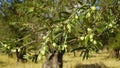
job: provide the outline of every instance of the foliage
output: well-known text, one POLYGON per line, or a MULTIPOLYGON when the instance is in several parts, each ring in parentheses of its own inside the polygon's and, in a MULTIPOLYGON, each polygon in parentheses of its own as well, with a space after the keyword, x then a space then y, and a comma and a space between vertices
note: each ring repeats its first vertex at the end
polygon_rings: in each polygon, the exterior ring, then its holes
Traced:
POLYGON ((16 35, 16 39, 22 39, 23 42, 19 42, 19 43, 23 43, 18 46, 15 48, 20 48, 24 46, 28 46, 27 47, 28 52, 33 53, 31 52, 37 53, 44 56, 49 55, 47 54, 52 53, 55 51, 60 52, 65 50, 67 52, 69 48, 73 51, 78 49, 82 49, 81 55, 83 56, 83 59, 88 58, 89 54, 89 52, 93 51, 97 52, 101 46, 107 42, 106 40, 110 38, 112 34, 116 32, 116 29, 119 30, 119 22, 118 22, 120 14, 119 13, 119 0, 110 0, 112 1, 104 0, 87 0, 89 1, 81 0, 82 1, 76 0, 68 0, 70 1, 62 0, 25 0, 24 2, 20 3, 14 3, 8 6, 8 4, 3 4, 3 7, 1 7, 1 11, 3 12, 5 16, 5 20, 7 20, 8 24, 13 31, 15 31, 16 35), (27 35, 27 38, 23 39, 22 38, 26 37, 27 35), (34 42, 30 43, 32 42, 30 41, 36 41, 34 42), (24 45, 27 44, 29 45, 24 45))

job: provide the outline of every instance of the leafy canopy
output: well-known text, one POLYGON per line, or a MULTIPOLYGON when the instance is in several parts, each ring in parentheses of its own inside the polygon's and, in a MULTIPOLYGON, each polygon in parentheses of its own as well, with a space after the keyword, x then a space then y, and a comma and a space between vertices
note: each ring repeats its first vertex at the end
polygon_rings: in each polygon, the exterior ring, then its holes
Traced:
POLYGON ((118 19, 120 15, 119 12, 120 9, 119 4, 119 0, 72 0, 26 0, 22 2, 16 2, 9 5, 5 3, 2 7, 0 7, 2 12, 4 15, 4 19, 7 20, 8 23, 10 27, 16 34, 17 43, 19 43, 19 39, 21 40, 22 38, 23 42, 22 41, 23 45, 14 48, 20 48, 24 46, 27 46, 28 52, 33 52, 38 53, 41 55, 45 55, 51 53, 55 51, 61 52, 62 51, 66 51, 66 52, 70 50, 74 51, 79 49, 80 50, 82 49, 81 55, 83 56, 83 59, 88 58, 90 50, 91 51, 95 51, 96 53, 99 49, 99 48, 103 46, 102 44, 105 44, 106 40, 113 34, 119 31, 118 26, 118 19), (32 46, 31 44, 32 42, 32 46))

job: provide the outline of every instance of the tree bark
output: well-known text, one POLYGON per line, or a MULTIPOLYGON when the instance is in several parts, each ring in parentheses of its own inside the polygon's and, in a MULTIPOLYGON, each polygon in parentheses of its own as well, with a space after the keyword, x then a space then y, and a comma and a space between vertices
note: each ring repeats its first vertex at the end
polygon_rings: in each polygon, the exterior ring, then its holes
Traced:
POLYGON ((110 56, 113 58, 119 58, 120 54, 119 56, 119 49, 112 49, 110 53, 110 56))
POLYGON ((74 53, 74 57, 76 57, 76 52, 74 50, 73 55, 74 53))
POLYGON ((21 48, 21 49, 20 53, 17 48, 16 51, 17 62, 19 62, 20 59, 22 62, 27 62, 27 59, 24 58, 24 55, 26 55, 26 47, 21 48))
POLYGON ((43 64, 42 68, 63 68, 63 56, 64 52, 55 52, 54 54, 53 52, 43 64))

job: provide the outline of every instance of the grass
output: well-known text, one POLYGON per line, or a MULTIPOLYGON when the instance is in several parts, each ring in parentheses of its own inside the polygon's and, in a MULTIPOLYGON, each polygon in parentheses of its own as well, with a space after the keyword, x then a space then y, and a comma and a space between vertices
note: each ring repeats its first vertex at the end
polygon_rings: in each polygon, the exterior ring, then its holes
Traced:
MULTIPOLYGON (((77 55, 74 57, 72 53, 69 53, 65 54, 63 59, 64 63, 63 68, 120 68, 120 61, 115 59, 109 58, 108 57, 109 54, 105 52, 100 53, 102 52, 99 53, 99 54, 92 53, 92 56, 87 60, 82 60, 82 57, 79 57, 79 55, 77 51, 77 55)), ((16 62, 15 58, 11 58, 5 55, 0 55, 0 68, 41 68, 42 63, 40 62, 36 64, 37 63, 26 62, 28 63, 20 63, 16 62)))
POLYGON ((65 55, 64 58, 64 68, 120 68, 120 61, 115 59, 109 58, 108 59, 109 54, 105 52, 97 54, 93 53, 92 56, 87 60, 82 60, 81 56, 80 58, 78 54, 76 57, 71 56, 71 54, 69 55, 65 55))
POLYGON ((18 62, 17 63, 16 58, 11 58, 5 55, 1 55, 0 58, 0 68, 41 68, 41 63, 36 63, 38 64, 30 62, 24 63, 18 62))

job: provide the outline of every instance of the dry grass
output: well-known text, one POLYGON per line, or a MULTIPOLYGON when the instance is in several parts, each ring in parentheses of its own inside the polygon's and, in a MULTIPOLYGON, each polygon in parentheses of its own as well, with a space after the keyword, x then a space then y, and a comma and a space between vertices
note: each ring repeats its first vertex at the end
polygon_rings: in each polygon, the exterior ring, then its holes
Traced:
POLYGON ((64 58, 64 68, 120 68, 120 60, 112 59, 113 58, 108 58, 108 56, 109 54, 105 52, 97 54, 93 53, 92 56, 87 60, 82 60, 81 56, 80 58, 78 54, 76 57, 72 57, 74 56, 70 54, 65 55, 64 58))
POLYGON ((0 68, 41 68, 41 63, 31 63, 33 62, 21 63, 16 61, 16 58, 11 58, 5 55, 1 55, 0 58, 0 68))
MULTIPOLYGON (((75 58, 72 53, 69 53, 65 54, 63 60, 64 58, 64 64, 63 68, 120 68, 120 61, 115 59, 109 58, 107 58, 108 54, 109 53, 103 52, 104 53, 97 54, 93 53, 91 57, 87 60, 82 61, 82 60, 81 56, 80 58, 77 52, 77 56, 75 58)), ((15 58, 10 58, 5 55, 0 55, 0 68, 41 68, 41 64, 43 64, 41 62, 37 63, 37 64, 29 62, 25 63, 20 63, 16 62, 15 58)))

